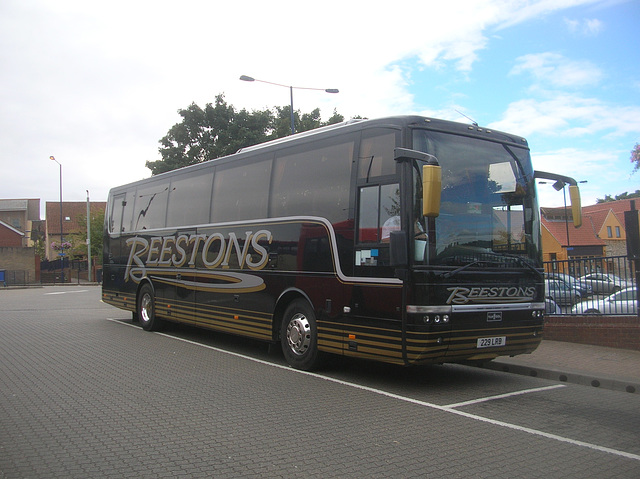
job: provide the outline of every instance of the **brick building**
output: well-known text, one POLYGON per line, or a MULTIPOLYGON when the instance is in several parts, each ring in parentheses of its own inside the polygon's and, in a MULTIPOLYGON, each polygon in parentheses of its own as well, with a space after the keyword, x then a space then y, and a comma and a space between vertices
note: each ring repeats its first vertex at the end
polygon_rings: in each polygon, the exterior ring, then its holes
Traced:
MULTIPOLYGON (((80 233, 87 227, 79 223, 80 219, 86 219, 87 211, 87 202, 62 202, 62 236, 65 242, 71 241, 72 235, 80 233)), ((57 259, 59 252, 52 247, 52 243, 59 245, 61 240, 60 225, 61 227, 60 202, 46 202, 46 256, 49 260, 53 260, 57 259)), ((106 207, 106 202, 90 202, 90 212, 92 216, 105 211, 106 207)))
POLYGON ((34 240, 43 223, 40 219, 40 199, 0 199, 0 270, 4 271, 5 284, 26 284, 40 281, 40 260, 35 251, 34 240))

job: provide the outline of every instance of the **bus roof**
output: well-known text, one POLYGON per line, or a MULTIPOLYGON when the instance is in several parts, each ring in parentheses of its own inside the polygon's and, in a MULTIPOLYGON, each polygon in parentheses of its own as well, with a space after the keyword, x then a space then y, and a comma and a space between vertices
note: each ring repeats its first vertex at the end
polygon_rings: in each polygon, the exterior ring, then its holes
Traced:
POLYGON ((245 157, 253 153, 295 144, 309 140, 321 139, 337 134, 382 127, 393 128, 417 127, 437 131, 475 137, 487 140, 513 144, 522 147, 528 147, 527 142, 524 138, 488 128, 480 127, 476 125, 414 115, 404 115, 402 116, 393 116, 374 119, 353 119, 303 132, 266 142, 242 148, 233 154, 217 158, 200 163, 173 170, 113 188, 118 189, 138 183, 151 181, 179 171, 198 169, 215 162, 225 162, 238 157, 245 157))

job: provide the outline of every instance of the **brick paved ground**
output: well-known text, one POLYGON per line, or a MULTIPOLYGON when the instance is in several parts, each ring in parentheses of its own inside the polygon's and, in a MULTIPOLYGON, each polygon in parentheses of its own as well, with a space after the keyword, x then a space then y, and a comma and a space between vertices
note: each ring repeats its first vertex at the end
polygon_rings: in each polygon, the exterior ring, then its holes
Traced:
POLYGON ((46 288, 36 291, 0 292, 0 478, 56 477, 75 478, 100 477, 453 477, 639 477, 640 463, 459 416, 287 370, 254 362, 104 319, 108 317, 124 319, 128 315, 98 302, 99 290, 68 289, 63 295, 45 295, 65 288, 46 288))

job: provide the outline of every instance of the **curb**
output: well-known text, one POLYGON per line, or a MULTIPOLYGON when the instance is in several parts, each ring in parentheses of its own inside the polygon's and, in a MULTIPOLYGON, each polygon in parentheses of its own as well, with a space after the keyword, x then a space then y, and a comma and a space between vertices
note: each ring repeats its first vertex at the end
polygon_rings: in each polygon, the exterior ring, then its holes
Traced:
POLYGON ((627 380, 591 374, 580 373, 533 366, 517 365, 509 363, 505 361, 494 360, 480 366, 481 368, 522 375, 586 386, 597 387, 605 389, 630 393, 640 393, 640 383, 636 380, 627 380))

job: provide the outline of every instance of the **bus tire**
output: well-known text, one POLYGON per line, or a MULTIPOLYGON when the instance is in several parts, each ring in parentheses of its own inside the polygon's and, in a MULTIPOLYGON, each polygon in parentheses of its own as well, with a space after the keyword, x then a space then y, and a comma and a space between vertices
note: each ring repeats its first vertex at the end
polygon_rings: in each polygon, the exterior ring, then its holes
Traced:
POLYGON ((319 366, 321 362, 321 357, 318 350, 317 342, 318 338, 316 317, 309 303, 304 300, 298 299, 291 302, 284 313, 280 332, 281 345, 284 356, 289 365, 296 369, 307 371, 313 370, 319 366))
POLYGON ((157 331, 160 326, 160 322, 155 313, 155 297, 152 286, 146 282, 140 289, 137 302, 137 312, 138 320, 143 329, 149 331, 157 331))

